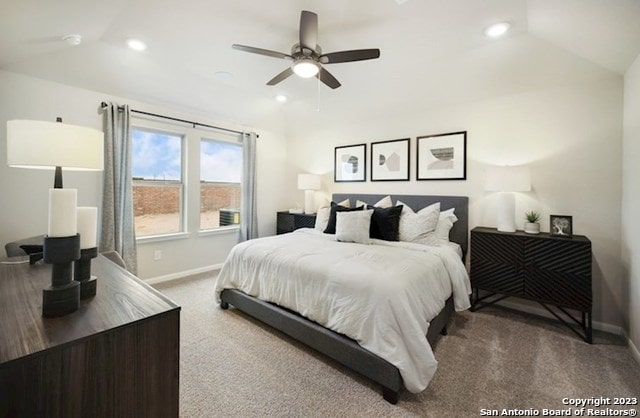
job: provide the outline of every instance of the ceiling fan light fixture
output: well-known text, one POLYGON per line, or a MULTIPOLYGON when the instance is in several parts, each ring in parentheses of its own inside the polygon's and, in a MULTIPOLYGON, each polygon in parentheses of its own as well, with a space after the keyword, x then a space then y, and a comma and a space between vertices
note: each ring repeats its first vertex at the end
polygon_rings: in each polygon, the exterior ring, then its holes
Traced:
POLYGON ((495 38, 499 37, 503 35, 510 29, 511 25, 510 23, 506 22, 499 22, 501 23, 497 23, 490 26, 485 29, 485 33, 488 37, 495 38))
POLYGON ((316 62, 312 60, 308 59, 301 59, 296 62, 293 66, 293 71, 299 76, 303 78, 309 78, 313 77, 318 73, 320 68, 316 62))

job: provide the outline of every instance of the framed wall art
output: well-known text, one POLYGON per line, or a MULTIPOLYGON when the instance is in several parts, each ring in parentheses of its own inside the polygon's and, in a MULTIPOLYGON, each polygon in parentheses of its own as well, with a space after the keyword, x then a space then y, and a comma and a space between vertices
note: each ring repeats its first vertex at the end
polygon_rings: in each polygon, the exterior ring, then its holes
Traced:
POLYGON ((550 215, 550 235, 555 236, 569 238, 573 236, 572 220, 572 216, 558 215, 550 215))
POLYGON ((467 131, 417 137, 417 155, 416 159, 417 171, 417 180, 466 180, 466 143, 467 131))
POLYGON ((366 144, 360 144, 356 145, 335 147, 334 162, 334 182, 362 182, 366 181, 366 144))
POLYGON ((410 138, 404 139, 376 142, 371 143, 371 181, 409 181, 410 138))

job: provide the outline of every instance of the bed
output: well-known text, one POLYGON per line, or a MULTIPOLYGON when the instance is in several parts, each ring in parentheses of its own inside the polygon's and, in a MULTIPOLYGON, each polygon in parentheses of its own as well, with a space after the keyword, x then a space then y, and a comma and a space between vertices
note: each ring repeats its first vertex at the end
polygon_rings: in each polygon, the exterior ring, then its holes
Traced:
MULTIPOLYGON (((462 286, 459 280, 454 285, 452 273, 438 273, 451 276, 452 284, 444 286, 442 280, 436 282, 439 290, 434 290, 429 297, 438 303, 429 302, 431 313, 426 314, 429 319, 419 324, 397 307, 416 304, 414 300, 398 299, 400 303, 390 303, 385 307, 405 331, 399 330, 396 335, 383 320, 367 321, 368 316, 376 314, 358 310, 358 298, 352 298, 342 314, 309 312, 299 308, 297 313, 286 298, 281 297, 282 293, 299 295, 298 282, 288 288, 275 286, 271 295, 265 282, 243 281, 243 276, 256 275, 251 259, 256 252, 274 257, 263 263, 275 265, 272 275, 293 276, 300 280, 307 280, 305 286, 314 286, 312 279, 315 274, 311 270, 290 272, 279 268, 277 252, 289 245, 292 258, 309 260, 296 265, 298 269, 323 257, 318 251, 325 248, 330 252, 340 245, 340 252, 350 253, 373 260, 387 254, 397 254, 398 260, 417 258, 415 265, 421 266, 428 261, 442 270, 441 264, 464 270, 464 260, 468 247, 468 197, 443 196, 390 195, 394 203, 399 200, 416 211, 440 201, 441 211, 454 207, 457 220, 448 234, 450 241, 457 244, 459 252, 452 257, 453 251, 439 249, 405 248, 412 244, 394 243, 378 243, 386 245, 363 246, 359 244, 337 243, 325 234, 309 230, 299 230, 287 235, 256 240, 249 244, 239 244, 231 253, 220 274, 216 289, 221 308, 226 309, 230 305, 296 339, 381 385, 384 400, 396 404, 399 392, 405 387, 413 392, 423 390, 435 370, 436 361, 422 356, 428 356, 439 334, 446 334, 446 325, 453 312, 465 308, 468 300, 468 281, 462 286), (354 313, 366 316, 354 325, 345 320, 354 313), (420 329, 424 342, 414 336, 420 329), (363 255, 362 246, 374 253, 363 255), (272 249, 272 245, 283 246, 278 250, 272 249), (231 284, 234 280, 246 284, 231 284), (264 301, 250 294, 259 295, 264 301)), ((387 195, 357 194, 334 194, 333 201, 350 200, 352 205, 358 200, 373 204, 387 195)), ((354 294, 363 290, 352 277, 365 265, 352 266, 344 264, 342 271, 350 272, 339 279, 349 282, 354 294)), ((330 284, 305 293, 322 295, 330 284)), ((420 272, 424 277, 439 276, 434 272, 420 272)), ((423 278, 417 278, 415 282, 422 286, 423 278)), ((364 301, 361 305, 366 307, 375 305, 364 301)), ((336 298, 329 293, 327 297, 333 302, 336 298)), ((330 275, 342 276, 332 269, 330 275)), ((364 293, 362 299, 370 298, 369 293, 364 293)))

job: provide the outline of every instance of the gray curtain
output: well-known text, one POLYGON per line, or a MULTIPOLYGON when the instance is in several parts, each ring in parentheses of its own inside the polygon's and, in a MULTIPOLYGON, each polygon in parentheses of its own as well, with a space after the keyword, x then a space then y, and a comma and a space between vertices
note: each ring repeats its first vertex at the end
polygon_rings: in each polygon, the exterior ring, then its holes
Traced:
POLYGON ((102 216, 100 247, 100 252, 117 251, 122 257, 128 270, 136 275, 137 269, 137 253, 134 223, 132 186, 131 165, 130 108, 125 105, 119 109, 117 104, 109 103, 107 107, 103 109, 105 116, 105 143, 104 156, 105 160, 104 169, 102 216))
POLYGON ((257 134, 253 132, 249 133, 243 133, 242 137, 243 149, 243 179, 241 199, 241 207, 240 240, 243 241, 258 237, 257 211, 256 196, 256 142, 257 134))

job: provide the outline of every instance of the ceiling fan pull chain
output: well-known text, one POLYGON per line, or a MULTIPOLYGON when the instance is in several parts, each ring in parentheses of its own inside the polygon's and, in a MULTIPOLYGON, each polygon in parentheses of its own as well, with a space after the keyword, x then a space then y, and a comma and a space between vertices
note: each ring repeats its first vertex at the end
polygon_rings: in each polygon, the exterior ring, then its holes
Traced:
POLYGON ((316 111, 319 112, 320 112, 320 84, 321 82, 319 78, 315 79, 317 80, 317 106, 316 111))

